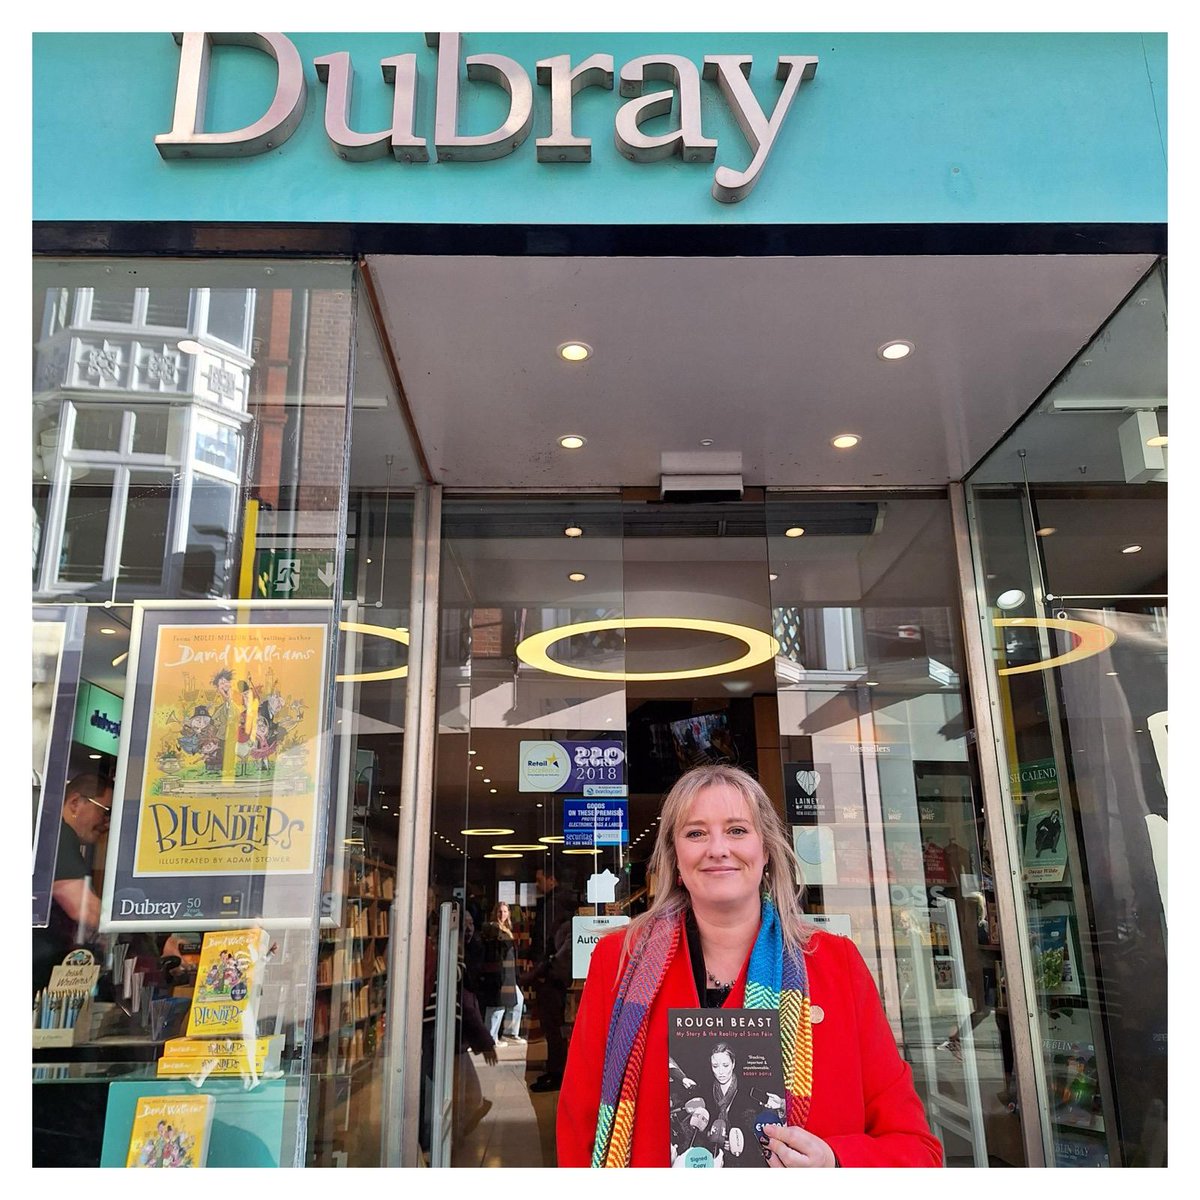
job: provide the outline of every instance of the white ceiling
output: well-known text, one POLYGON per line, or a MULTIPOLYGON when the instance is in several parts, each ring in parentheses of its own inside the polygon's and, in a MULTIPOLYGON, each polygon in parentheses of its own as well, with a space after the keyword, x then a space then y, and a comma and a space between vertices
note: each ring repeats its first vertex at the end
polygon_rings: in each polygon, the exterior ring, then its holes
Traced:
MULTIPOLYGON (((1000 441, 1124 299, 1154 260, 1144 255, 770 258, 526 258, 386 256, 369 259, 386 326, 421 442, 437 481, 450 486, 530 489, 658 485, 664 452, 698 452, 701 438, 713 438, 712 453, 740 453, 747 486, 934 486, 961 478, 1000 441), (557 345, 577 338, 596 348, 584 364, 565 364, 555 353, 557 345), (900 337, 917 346, 909 359, 885 363, 874 353, 880 344, 900 337), (846 430, 863 436, 854 451, 835 451, 829 438, 846 430), (556 439, 567 432, 588 438, 582 451, 563 452, 556 439)), ((383 485, 386 454, 393 453, 392 486, 416 481, 413 458, 396 408, 356 410, 351 486, 383 485)))

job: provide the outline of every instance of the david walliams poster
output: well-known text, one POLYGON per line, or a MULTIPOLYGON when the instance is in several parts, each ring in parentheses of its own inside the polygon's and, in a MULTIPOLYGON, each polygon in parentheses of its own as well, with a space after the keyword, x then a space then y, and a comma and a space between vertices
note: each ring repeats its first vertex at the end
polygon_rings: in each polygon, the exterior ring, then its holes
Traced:
POLYGON ((157 631, 144 773, 133 876, 282 874, 312 871, 316 829, 326 625, 221 625, 163 625, 157 631))

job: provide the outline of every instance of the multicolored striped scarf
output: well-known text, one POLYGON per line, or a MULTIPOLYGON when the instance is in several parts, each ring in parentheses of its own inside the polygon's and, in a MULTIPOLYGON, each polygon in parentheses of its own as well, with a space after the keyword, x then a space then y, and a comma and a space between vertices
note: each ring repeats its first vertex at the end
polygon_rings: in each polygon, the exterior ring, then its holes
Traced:
MULTIPOLYGON (((618 985, 607 1037, 592 1167, 624 1167, 629 1165, 638 1090, 646 1045, 650 1010, 683 938, 683 915, 650 919, 631 952, 618 985)), ((760 929, 751 952, 744 1007, 778 1010, 788 1125, 805 1126, 812 1097, 812 1036, 809 992, 804 956, 785 949, 777 911, 769 896, 763 896, 760 929)))

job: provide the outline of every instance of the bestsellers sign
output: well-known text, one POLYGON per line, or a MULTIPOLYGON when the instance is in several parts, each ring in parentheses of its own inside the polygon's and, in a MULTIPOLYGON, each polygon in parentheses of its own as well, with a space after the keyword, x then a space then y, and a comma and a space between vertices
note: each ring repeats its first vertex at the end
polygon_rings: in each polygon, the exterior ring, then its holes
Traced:
MULTIPOLYGON (((614 114, 615 149, 631 162, 646 163, 677 157, 688 163, 714 163, 719 140, 704 134, 701 117, 702 79, 717 87, 745 142, 734 153, 749 164, 740 170, 725 164, 716 166, 711 183, 712 198, 727 204, 741 201, 756 185, 802 83, 814 78, 819 61, 815 55, 782 54, 771 64, 780 86, 767 112, 751 88, 752 54, 705 54, 701 67, 685 55, 659 53, 635 57, 616 70, 613 55, 597 52, 575 63, 567 53, 537 60, 535 80, 549 98, 550 133, 535 139, 537 161, 548 164, 588 163, 592 155, 591 139, 573 133, 573 106, 576 95, 588 87, 611 91, 619 78, 619 96, 626 98, 614 114), (675 118, 670 129, 651 122, 669 114, 675 118), (647 88, 656 80, 666 82, 667 89, 647 88)), ((403 164, 494 160, 515 153, 529 137, 534 123, 535 93, 529 71, 512 57, 491 53, 467 55, 463 82, 461 34, 427 33, 426 44, 436 51, 433 143, 416 128, 420 74, 416 53, 385 56, 377 64, 394 95, 388 128, 366 131, 351 127, 351 98, 355 73, 349 52, 338 51, 313 58, 317 79, 325 86, 324 127, 333 151, 345 161, 365 161, 390 155, 403 164), (507 113, 497 126, 482 134, 461 132, 460 113, 480 84, 501 88, 508 96, 507 113)), ((294 134, 304 117, 307 94, 306 66, 293 40, 281 33, 194 33, 175 33, 181 51, 172 127, 153 139, 164 159, 249 157, 274 151, 294 134), (261 118, 231 132, 204 131, 213 46, 236 45, 258 49, 273 58, 277 67, 275 93, 261 118)))

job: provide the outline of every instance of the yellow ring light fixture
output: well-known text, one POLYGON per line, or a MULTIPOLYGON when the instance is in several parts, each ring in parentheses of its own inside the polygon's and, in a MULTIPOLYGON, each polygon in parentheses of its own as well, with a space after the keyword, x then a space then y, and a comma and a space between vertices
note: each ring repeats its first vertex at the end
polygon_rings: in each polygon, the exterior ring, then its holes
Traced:
POLYGON ((566 849, 561 852, 565 855, 588 855, 597 856, 603 852, 598 849, 587 849, 578 848, 574 849, 566 849))
POLYGON ((562 844, 565 840, 563 835, 548 835, 539 838, 539 842, 549 844, 562 844))
POLYGON ((515 832, 512 828, 469 828, 460 830, 460 833, 465 836, 502 836, 509 835, 515 832))
POLYGON ((549 847, 543 844, 537 844, 506 843, 502 844, 494 844, 491 850, 500 851, 547 851, 549 847))
POLYGON ((487 853, 482 856, 486 859, 514 859, 523 857, 520 853, 487 853))
POLYGON ((679 680, 707 677, 749 668, 773 659, 779 652, 780 644, 771 635, 744 625, 713 620, 667 616, 640 618, 614 618, 563 625, 529 636, 516 647, 516 656, 527 665, 554 674, 589 680, 634 682, 679 680), (561 663, 550 657, 549 648, 558 642, 577 635, 614 629, 676 629, 698 631, 738 639, 746 645, 746 653, 736 659, 700 668, 659 672, 621 672, 583 668, 561 663))
POLYGON ((1098 654, 1113 644, 1117 637, 1115 631, 1093 622, 1061 618, 995 618, 992 623, 998 627, 1037 627, 1062 630, 1075 638, 1073 648, 1059 655, 1032 663, 998 669, 998 675, 1010 675, 1051 669, 1098 654))
MULTIPOLYGON (((344 632, 353 632, 365 635, 383 637, 408 647, 410 640, 409 630, 404 628, 391 628, 356 622, 342 621, 338 627, 344 632)), ((336 682, 362 682, 404 678, 408 673, 408 664, 380 671, 337 675, 336 682)))

